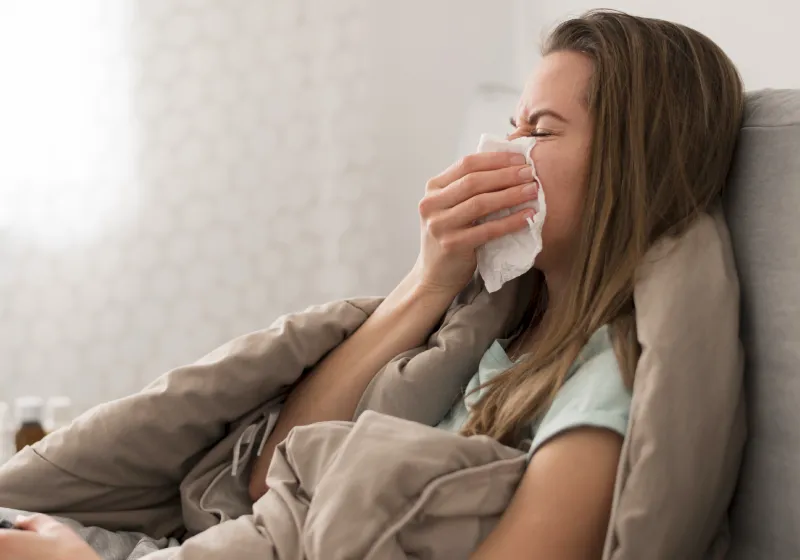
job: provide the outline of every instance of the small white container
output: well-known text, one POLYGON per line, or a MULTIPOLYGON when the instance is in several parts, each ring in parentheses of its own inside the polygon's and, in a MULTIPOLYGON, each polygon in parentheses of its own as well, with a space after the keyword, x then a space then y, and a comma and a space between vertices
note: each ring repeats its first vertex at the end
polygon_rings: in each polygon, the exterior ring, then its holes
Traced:
POLYGON ((44 427, 47 432, 51 433, 61 428, 69 425, 73 419, 73 413, 72 402, 70 398, 65 396, 50 397, 47 402, 44 427))

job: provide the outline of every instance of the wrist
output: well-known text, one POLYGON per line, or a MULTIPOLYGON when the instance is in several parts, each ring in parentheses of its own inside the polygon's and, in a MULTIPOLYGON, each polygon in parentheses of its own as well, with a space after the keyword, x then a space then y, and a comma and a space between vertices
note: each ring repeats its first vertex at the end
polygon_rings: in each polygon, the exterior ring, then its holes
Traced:
POLYGON ((423 270, 419 265, 415 265, 403 281, 406 296, 411 299, 417 300, 421 299, 431 301, 446 301, 448 306, 456 297, 460 291, 450 286, 446 286, 438 284, 425 277, 423 270))
POLYGON ((377 316, 391 315, 395 321, 399 316, 410 315, 418 317, 425 316, 441 316, 448 308, 457 295, 450 290, 439 287, 424 281, 418 270, 413 269, 386 298, 381 306, 376 311, 377 316))

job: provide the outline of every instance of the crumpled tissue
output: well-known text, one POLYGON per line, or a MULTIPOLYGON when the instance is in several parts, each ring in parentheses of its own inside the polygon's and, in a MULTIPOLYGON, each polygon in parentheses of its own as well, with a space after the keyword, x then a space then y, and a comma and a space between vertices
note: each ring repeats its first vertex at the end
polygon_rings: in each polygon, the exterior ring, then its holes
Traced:
POLYGON ((499 219, 526 208, 532 208, 536 212, 533 218, 527 218, 529 227, 490 241, 477 249, 478 270, 489 292, 495 292, 505 283, 520 276, 532 268, 536 258, 542 250, 542 230, 546 214, 546 205, 543 188, 537 174, 531 153, 536 143, 536 138, 522 137, 510 141, 505 139, 487 134, 482 134, 476 152, 514 152, 523 154, 533 170, 534 181, 539 185, 537 200, 530 201, 513 207, 495 212, 484 217, 478 223, 499 219))

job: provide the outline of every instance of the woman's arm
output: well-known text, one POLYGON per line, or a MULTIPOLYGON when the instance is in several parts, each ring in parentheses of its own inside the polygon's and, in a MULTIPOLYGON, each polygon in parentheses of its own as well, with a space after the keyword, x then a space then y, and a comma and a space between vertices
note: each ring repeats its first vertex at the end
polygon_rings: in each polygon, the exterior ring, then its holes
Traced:
POLYGON ((480 153, 467 156, 427 183, 425 195, 419 205, 421 236, 420 255, 411 272, 356 332, 319 363, 289 395, 277 423, 253 469, 249 487, 250 496, 255 501, 267 491, 266 474, 276 447, 293 427, 329 420, 350 420, 364 391, 374 376, 391 358, 423 343, 457 294, 467 285, 477 266, 475 249, 488 241, 527 227, 530 209, 519 211, 503 218, 476 225, 476 220, 501 209, 510 208, 536 198, 537 187, 525 188, 532 173, 521 154, 497 153, 480 153))
POLYGON ((249 488, 250 497, 255 501, 267 491, 266 474, 276 447, 288 434, 293 427, 329 420, 350 420, 364 391, 377 372, 390 360, 399 354, 423 344, 456 295, 447 291, 425 288, 417 279, 417 270, 411 272, 363 324, 354 333, 313 368, 289 395, 276 424, 253 468, 249 488))
POLYGON ((597 560, 601 558, 610 514, 615 478, 623 440, 619 434, 607 429, 580 427, 561 434, 546 443, 535 453, 509 506, 496 527, 473 555, 472 560, 528 559, 533 560, 597 560))

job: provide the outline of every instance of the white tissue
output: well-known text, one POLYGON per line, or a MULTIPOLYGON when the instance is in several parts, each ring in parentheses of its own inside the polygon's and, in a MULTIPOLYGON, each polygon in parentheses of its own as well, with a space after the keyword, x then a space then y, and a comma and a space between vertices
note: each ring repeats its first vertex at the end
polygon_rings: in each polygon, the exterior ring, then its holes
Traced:
POLYGON ((529 227, 490 241, 477 249, 478 270, 489 292, 495 292, 505 283, 523 274, 532 268, 536 258, 542 249, 542 230, 546 214, 546 206, 543 189, 536 172, 531 152, 536 142, 536 138, 522 137, 510 141, 487 134, 482 134, 476 152, 515 152, 525 155, 528 164, 533 168, 534 180, 539 186, 537 199, 511 208, 498 211, 486 216, 479 223, 499 219, 526 208, 533 208, 536 212, 533 218, 528 220, 529 227))

